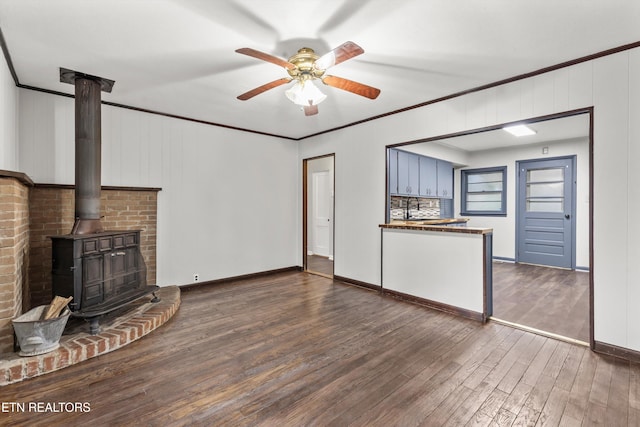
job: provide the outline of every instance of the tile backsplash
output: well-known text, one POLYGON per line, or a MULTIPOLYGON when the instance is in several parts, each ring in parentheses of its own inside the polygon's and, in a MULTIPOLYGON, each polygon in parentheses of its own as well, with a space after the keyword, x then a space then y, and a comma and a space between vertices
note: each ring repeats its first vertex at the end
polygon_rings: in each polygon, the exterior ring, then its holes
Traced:
POLYGON ((432 198, 424 198, 391 196, 390 217, 392 219, 405 219, 405 214, 408 200, 410 211, 410 218, 415 219, 436 218, 440 218, 440 199, 432 198))

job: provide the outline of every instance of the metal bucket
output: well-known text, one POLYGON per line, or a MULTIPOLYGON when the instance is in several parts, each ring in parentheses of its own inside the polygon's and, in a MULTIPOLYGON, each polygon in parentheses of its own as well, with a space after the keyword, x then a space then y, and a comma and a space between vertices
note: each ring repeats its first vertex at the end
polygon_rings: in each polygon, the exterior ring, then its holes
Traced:
POLYGON ((17 337, 20 348, 19 356, 32 356, 47 353, 56 349, 59 347, 59 341, 63 332, 70 314, 70 310, 67 307, 62 314, 58 317, 46 320, 41 320, 44 310, 48 308, 48 305, 43 305, 34 308, 12 320, 15 333, 17 337))

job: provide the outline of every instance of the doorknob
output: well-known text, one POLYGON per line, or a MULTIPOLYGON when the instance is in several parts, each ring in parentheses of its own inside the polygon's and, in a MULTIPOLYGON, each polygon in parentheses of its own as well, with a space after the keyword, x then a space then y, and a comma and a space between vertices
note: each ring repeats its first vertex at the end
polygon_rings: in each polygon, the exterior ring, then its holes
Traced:
POLYGON ((568 219, 570 219, 570 215, 569 214, 565 214, 565 218, 568 219))

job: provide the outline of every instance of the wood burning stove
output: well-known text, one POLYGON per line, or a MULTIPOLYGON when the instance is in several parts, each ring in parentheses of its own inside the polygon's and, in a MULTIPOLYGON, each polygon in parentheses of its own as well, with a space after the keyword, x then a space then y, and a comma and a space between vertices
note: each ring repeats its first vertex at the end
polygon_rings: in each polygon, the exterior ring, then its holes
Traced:
POLYGON ((148 286, 146 282, 146 267, 139 248, 140 230, 131 231, 114 231, 81 235, 73 234, 52 237, 52 275, 53 281, 52 285, 53 295, 74 296, 69 306, 74 316, 86 318, 90 321, 90 333, 95 334, 99 332, 98 320, 100 316, 157 290, 158 286, 148 286))
MULTIPOLYGON (((90 322, 90 332, 96 335, 99 331, 98 317, 154 292, 160 287, 146 285, 146 267, 140 251, 140 230, 104 231, 100 218, 101 166, 101 91, 111 92, 113 81, 65 69, 60 69, 60 82, 75 84, 75 222, 70 234, 52 237, 52 294, 66 297, 73 296, 70 306, 73 316, 88 318, 90 322)), ((154 301, 158 300, 154 293, 154 301)))

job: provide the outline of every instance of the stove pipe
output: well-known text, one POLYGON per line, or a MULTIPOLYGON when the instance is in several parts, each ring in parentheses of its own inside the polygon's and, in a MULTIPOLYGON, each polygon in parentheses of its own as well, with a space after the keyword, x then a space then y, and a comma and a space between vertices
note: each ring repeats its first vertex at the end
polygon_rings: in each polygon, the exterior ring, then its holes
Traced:
POLYGON ((110 92, 114 82, 110 80, 60 68, 60 82, 75 84, 75 221, 70 234, 87 234, 103 232, 100 216, 101 166, 101 91, 110 92))

